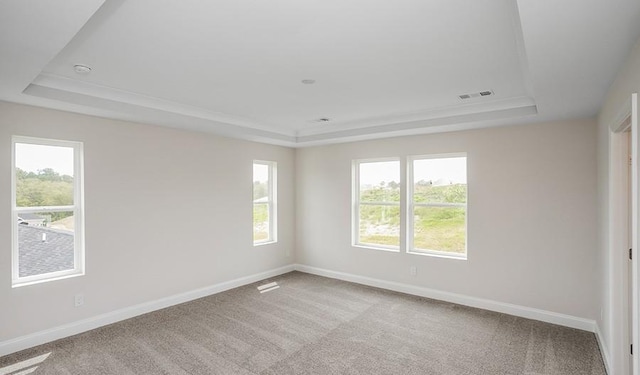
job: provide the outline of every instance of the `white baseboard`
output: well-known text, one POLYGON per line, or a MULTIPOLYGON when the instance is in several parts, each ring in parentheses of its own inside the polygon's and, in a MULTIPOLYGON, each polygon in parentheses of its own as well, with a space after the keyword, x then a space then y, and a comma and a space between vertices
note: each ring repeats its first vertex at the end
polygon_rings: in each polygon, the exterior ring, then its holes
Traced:
POLYGON ((453 293, 407 284, 366 277, 357 275, 323 269, 300 264, 296 264, 294 268, 298 271, 356 283, 390 290, 449 302, 472 307, 493 311, 530 319, 536 320, 592 332, 596 330, 596 321, 577 317, 523 306, 500 302, 453 293))
POLYGON ((295 265, 289 265, 279 268, 239 278, 183 293, 136 305, 96 316, 23 336, 0 343, 0 357, 22 350, 74 335, 123 320, 164 308, 211 295, 293 271, 295 265))
POLYGON ((25 349, 91 330, 103 326, 157 310, 204 297, 296 270, 302 272, 410 294, 508 314, 584 330, 596 333, 607 369, 609 368, 608 352, 604 346, 599 329, 593 320, 516 305, 431 289, 412 285, 372 278, 296 264, 290 265, 179 294, 125 308, 9 340, 0 343, 0 357, 25 349))
POLYGON ((602 337, 602 333, 598 324, 595 324, 595 334, 596 338, 600 351, 602 355, 605 368, 607 374, 612 374, 611 369, 610 354, 605 342, 604 338, 602 337))

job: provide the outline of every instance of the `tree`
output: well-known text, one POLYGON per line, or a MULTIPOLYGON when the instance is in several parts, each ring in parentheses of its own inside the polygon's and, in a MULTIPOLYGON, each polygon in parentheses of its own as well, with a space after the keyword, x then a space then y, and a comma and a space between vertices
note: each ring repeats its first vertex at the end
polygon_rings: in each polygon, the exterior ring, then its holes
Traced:
MULTIPOLYGON (((58 172, 50 168, 39 170, 38 173, 28 172, 16 167, 16 203, 18 207, 60 206, 73 205, 73 177, 66 175, 61 176, 58 172)), ((72 212, 57 212, 51 214, 51 221, 56 221, 72 215, 72 212)))
POLYGON ((254 200, 262 198, 267 196, 268 194, 268 187, 266 182, 254 181, 253 188, 253 198, 254 200))
POLYGON ((38 171, 38 178, 42 181, 60 181, 62 180, 60 174, 51 168, 47 168, 39 170, 38 171))

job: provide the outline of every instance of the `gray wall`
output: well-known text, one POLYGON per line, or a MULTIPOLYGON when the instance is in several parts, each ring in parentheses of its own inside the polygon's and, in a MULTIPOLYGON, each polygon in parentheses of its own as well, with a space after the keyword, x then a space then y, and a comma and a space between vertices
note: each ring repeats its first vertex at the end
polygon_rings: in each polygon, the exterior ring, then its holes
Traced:
POLYGON ((596 277, 596 124, 593 119, 398 138, 299 149, 296 158, 297 200, 297 259, 300 264, 336 271, 524 306, 590 319, 596 319, 598 308, 596 277), (354 159, 445 153, 466 151, 468 159, 468 260, 456 260, 351 247, 351 163, 354 159), (410 266, 417 266, 417 278, 410 275, 410 266))
POLYGON ((285 148, 165 128, 96 118, 87 116, 0 102, 0 242, 0 342, 119 309, 291 264, 294 242, 294 150, 285 148), (86 276, 11 289, 11 221, 10 209, 11 135, 84 141, 85 178, 86 276), (252 241, 252 159, 278 161, 279 203, 279 243, 253 248, 252 241), (84 292, 85 306, 74 308, 74 294, 84 292))
MULTIPOLYGON (((0 175, 6 183, 11 178, 10 138, 12 134, 83 141, 85 145, 86 276, 18 288, 10 288, 10 214, 0 215, 0 278, 0 323, 0 342, 108 312, 283 266, 295 261, 302 264, 571 315, 594 320, 599 311, 596 277, 596 123, 592 120, 573 121, 398 138, 316 147, 296 150, 159 127, 110 120, 0 102, 0 175), (466 151, 468 155, 469 198, 468 260, 455 260, 351 247, 351 163, 353 159, 466 151), (279 243, 253 248, 251 237, 251 159, 276 160, 279 164, 279 243), (85 293, 85 306, 73 308, 73 295, 85 293), (410 266, 416 266, 419 274, 413 278, 409 273, 410 266)), ((10 212, 10 183, 0 184, 0 211, 10 212)))

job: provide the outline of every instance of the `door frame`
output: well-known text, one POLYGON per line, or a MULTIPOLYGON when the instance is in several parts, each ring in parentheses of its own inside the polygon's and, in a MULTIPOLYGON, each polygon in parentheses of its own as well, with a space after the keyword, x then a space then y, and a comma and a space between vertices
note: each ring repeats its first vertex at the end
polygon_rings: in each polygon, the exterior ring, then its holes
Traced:
POLYGON ((609 288, 608 311, 611 315, 607 317, 601 316, 603 323, 608 325, 611 342, 608 361, 613 374, 627 374, 640 375, 638 361, 640 355, 630 356, 630 344, 639 349, 638 340, 638 303, 640 299, 637 274, 638 266, 637 246, 638 242, 638 148, 637 95, 633 94, 625 104, 617 121, 610 125, 609 140, 609 210, 608 227, 609 239, 607 256, 609 288), (633 259, 630 272, 628 253, 630 246, 633 250, 633 259), (629 157, 631 157, 631 173, 629 173, 629 157))
POLYGON ((640 347, 639 343, 640 333, 639 317, 640 311, 640 287, 638 273, 640 264, 640 260, 638 254, 638 237, 640 230, 640 223, 638 219, 640 204, 638 192, 640 184, 639 161, 640 132, 638 130, 640 125, 638 95, 636 92, 631 95, 631 150, 632 163, 631 178, 631 193, 632 224, 631 229, 632 233, 631 237, 632 241, 632 301, 632 343, 634 350, 634 354, 632 357, 633 375, 640 375, 640 353, 638 353, 640 347))

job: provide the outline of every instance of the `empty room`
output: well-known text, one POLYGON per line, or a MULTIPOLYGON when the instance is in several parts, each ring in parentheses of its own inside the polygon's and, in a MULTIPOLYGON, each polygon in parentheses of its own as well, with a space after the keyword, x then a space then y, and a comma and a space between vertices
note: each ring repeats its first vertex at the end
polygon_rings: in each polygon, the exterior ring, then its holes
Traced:
POLYGON ((154 0, 4 0, 0 2, 0 375, 49 374, 266 374, 640 375, 640 258, 638 254, 640 165, 639 93, 640 89, 640 0, 397 0, 271 0, 154 0))

